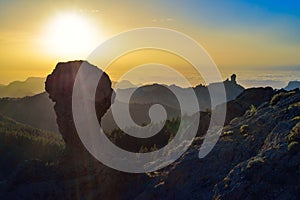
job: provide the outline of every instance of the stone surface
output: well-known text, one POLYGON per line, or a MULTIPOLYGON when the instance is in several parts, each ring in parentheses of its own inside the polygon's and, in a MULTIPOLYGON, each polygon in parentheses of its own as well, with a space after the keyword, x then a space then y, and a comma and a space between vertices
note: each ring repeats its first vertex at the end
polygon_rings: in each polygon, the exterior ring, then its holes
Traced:
POLYGON ((161 175, 161 179, 154 185, 139 195, 137 199, 154 199, 158 198, 171 199, 281 199, 299 199, 300 195, 300 154, 296 152, 292 152, 288 150, 288 136, 293 128, 300 121, 297 117, 300 112, 300 107, 290 105, 297 105, 300 100, 300 92, 296 90, 293 94, 279 100, 274 107, 268 102, 258 107, 256 111, 252 114, 246 113, 236 119, 234 124, 225 127, 219 140, 212 151, 204 158, 199 160, 198 156, 199 142, 194 145, 182 158, 170 167, 161 175), (246 132, 241 133, 240 128, 245 125, 248 127, 246 132))
MULTIPOLYGON (((83 160, 82 157, 84 158, 89 155, 86 150, 81 141, 76 131, 73 119, 72 110, 72 95, 73 87, 77 72, 81 65, 84 61, 75 61, 71 62, 63 63, 58 63, 56 67, 52 73, 48 76, 45 84, 45 88, 48 93, 50 98, 56 103, 54 107, 57 117, 57 124, 58 124, 60 133, 61 133, 66 144, 66 156, 77 160, 74 162, 79 162, 83 160)), ((99 122, 110 106, 113 95, 113 90, 111 87, 111 81, 108 76, 104 71, 103 73, 97 87, 97 90, 95 100, 95 105, 99 122)))

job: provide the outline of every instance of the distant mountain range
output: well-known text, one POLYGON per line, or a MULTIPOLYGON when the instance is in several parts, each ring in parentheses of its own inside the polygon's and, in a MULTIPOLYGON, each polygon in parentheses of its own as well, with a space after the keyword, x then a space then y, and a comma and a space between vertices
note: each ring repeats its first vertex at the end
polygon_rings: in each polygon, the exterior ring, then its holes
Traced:
POLYGON ((30 77, 24 81, 14 81, 7 85, 0 85, 0 97, 12 97, 16 98, 19 97, 32 96, 36 94, 40 93, 44 91, 44 87, 45 78, 34 77, 30 77))
MULTIPOLYGON (((44 92, 45 82, 46 77, 30 77, 23 81, 14 81, 6 85, 0 84, 0 98, 6 97, 15 98, 21 98, 27 96, 32 96, 44 92)), ((143 87, 143 89, 140 89, 138 93, 141 93, 138 95, 143 95, 144 91, 146 91, 151 88, 152 91, 152 88, 148 85, 134 84, 128 80, 123 80, 119 82, 112 81, 112 87, 118 89, 120 93, 120 97, 122 100, 122 95, 128 93, 128 89, 134 90, 139 87, 143 87)), ((290 81, 286 87, 283 88, 286 90, 292 90, 296 88, 300 88, 300 81, 290 81)), ((159 84, 153 84, 152 87, 154 87, 158 85, 172 88, 178 91, 184 89, 175 85, 170 85, 170 86, 159 84)), ((203 93, 206 87, 200 84, 193 89, 199 90, 203 93)), ((225 81, 225 87, 230 87, 230 81, 225 81)), ((262 82, 259 87, 266 87, 267 83, 262 82)), ((228 100, 232 100, 237 96, 233 95, 228 97, 228 100)), ((212 84, 207 87, 215 88, 215 84, 212 84)), ((235 87, 236 90, 241 90, 237 87, 235 87)), ((153 90, 160 90, 159 87, 153 90)), ((235 94, 234 92, 231 94, 235 94)))
POLYGON ((290 81, 286 87, 283 89, 290 91, 291 90, 295 90, 293 89, 299 88, 300 90, 300 81, 290 81))
MULTIPOLYGON (((132 90, 136 89, 132 96, 130 103, 130 113, 134 121, 140 125, 147 124, 151 121, 147 113, 148 113, 150 106, 154 104, 160 104, 164 106, 167 112, 168 120, 181 115, 180 114, 180 109, 179 104, 175 96, 168 88, 172 88, 187 98, 186 91, 192 89, 194 90, 198 99, 200 110, 210 109, 210 98, 208 88, 212 89, 216 88, 219 83, 215 83, 207 86, 200 85, 194 88, 182 88, 174 85, 168 86, 156 84, 144 86, 137 88, 118 89, 117 92, 119 95, 114 104, 125 107, 124 98, 130 94, 132 90)), ((58 129, 56 121, 56 116, 53 108, 54 104, 49 98, 46 92, 29 97, 19 98, 4 98, 0 99, 0 113, 22 123, 27 124, 40 129, 56 132, 58 133, 58 129)), ((228 101, 235 99, 245 89, 234 81, 225 80, 224 84, 228 101)), ((104 130, 109 132, 116 128, 118 128, 113 118, 111 110, 110 108, 101 121, 104 130)), ((226 103, 221 101, 220 100, 219 104, 226 103)), ((121 116, 125 112, 120 112, 121 116)))
MULTIPOLYGON (((194 98, 190 96, 190 90, 194 90, 195 93, 199 102, 200 111, 201 110, 209 109, 211 107, 210 102, 210 98, 209 91, 216 91, 218 94, 217 88, 218 90, 221 83, 212 83, 207 86, 199 85, 193 88, 182 88, 178 86, 174 85, 169 86, 165 85, 157 84, 142 86, 137 89, 136 88, 122 89, 117 89, 117 100, 121 102, 126 102, 126 99, 129 99, 130 95, 132 94, 130 101, 131 103, 144 104, 152 104, 159 103, 179 110, 179 105, 174 93, 169 90, 175 91, 176 94, 180 94, 184 98, 189 99, 194 98)), ((226 92, 226 100, 229 101, 235 99, 244 89, 243 87, 235 82, 236 81, 227 80, 223 82, 226 92)), ((221 98, 216 100, 217 104, 225 103, 221 98)))
MULTIPOLYGON (((27 96, 32 96, 41 93, 45 91, 45 82, 46 78, 44 77, 30 77, 23 81, 14 81, 10 83, 7 85, 0 84, 0 98, 6 97, 15 98, 21 98, 27 96)), ((123 80, 119 82, 112 82, 113 88, 117 83, 119 89, 137 88, 138 87, 142 85, 138 84, 136 85, 127 80, 123 80)))
POLYGON ((128 80, 123 80, 119 82, 112 81, 112 87, 115 88, 116 88, 116 85, 118 89, 125 89, 132 88, 136 88, 141 86, 141 84, 134 84, 128 80))
MULTIPOLYGON (((118 99, 114 102, 123 108, 127 105, 123 102, 133 90, 137 90, 133 94, 130 100, 130 113, 134 121, 139 125, 148 124, 150 120, 148 113, 150 106, 157 103, 163 105, 166 109, 168 116, 168 120, 180 115, 180 109, 179 104, 174 95, 169 89, 175 90, 178 93, 189 98, 187 95, 187 90, 192 88, 182 88, 175 85, 168 86, 159 84, 147 85, 139 87, 129 82, 125 81, 120 83, 122 87, 119 86, 117 90, 118 99)), ((47 93, 44 92, 36 95, 20 98, 4 98, 0 99, 0 113, 17 121, 37 128, 58 133, 58 129, 56 121, 56 116, 53 108, 54 104, 49 98, 47 93)), ((210 98, 208 88, 212 89, 218 85, 218 83, 214 83, 207 86, 199 85, 193 88, 199 101, 200 110, 203 111, 210 108, 210 98)), ((236 99, 245 89, 234 81, 226 80, 224 84, 227 96, 227 102, 236 99)), ((111 109, 109 109, 102 119, 102 125, 104 129, 109 132, 118 127, 115 122, 112 115, 111 109)), ((0 86, 0 92, 2 88, 15 87, 19 85, 27 85, 28 88, 31 83, 39 84, 44 86, 44 78, 30 78, 23 82, 14 82, 6 86, 0 86)), ((285 89, 287 90, 291 90, 299 86, 299 82, 295 81, 291 81, 285 89)), ((124 112, 120 112, 120 116, 124 114, 124 112)), ((41 92, 45 90, 40 88, 41 92)), ((220 101, 219 104, 225 103, 220 101)), ((21 88, 26 88, 25 86, 21 88)))

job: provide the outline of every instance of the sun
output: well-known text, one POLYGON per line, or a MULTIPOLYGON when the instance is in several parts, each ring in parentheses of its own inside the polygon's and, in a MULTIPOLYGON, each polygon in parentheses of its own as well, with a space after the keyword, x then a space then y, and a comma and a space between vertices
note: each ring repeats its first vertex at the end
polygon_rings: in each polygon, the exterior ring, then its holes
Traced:
POLYGON ((78 59, 86 56, 98 45, 101 39, 100 33, 95 24, 86 16, 74 13, 64 13, 66 14, 61 14, 53 18, 48 24, 46 29, 46 33, 44 39, 44 43, 48 52, 61 57, 78 59))

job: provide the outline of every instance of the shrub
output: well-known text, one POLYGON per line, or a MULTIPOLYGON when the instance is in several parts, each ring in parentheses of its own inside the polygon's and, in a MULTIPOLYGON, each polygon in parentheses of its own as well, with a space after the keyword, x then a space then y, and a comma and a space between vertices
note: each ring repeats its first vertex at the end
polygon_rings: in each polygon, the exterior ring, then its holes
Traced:
POLYGON ((225 136, 231 135, 235 132, 231 131, 226 131, 222 134, 225 136))
POLYGON ((145 153, 149 152, 149 151, 147 147, 142 146, 139 151, 139 153, 145 153))
POLYGON ((296 116, 291 120, 294 121, 300 120, 300 116, 296 116))
POLYGON ((296 93, 296 91, 291 91, 289 92, 281 92, 277 94, 275 94, 272 98, 270 102, 271 107, 272 106, 276 105, 279 101, 288 97, 296 93))
POLYGON ((288 144, 288 151, 292 153, 295 153, 300 152, 300 146, 299 142, 295 141, 292 141, 292 142, 288 144))
POLYGON ((290 142, 295 141, 300 142, 300 122, 298 122, 292 129, 289 134, 288 137, 288 142, 290 142))
POLYGON ((246 123, 244 126, 243 124, 240 128, 240 133, 244 135, 245 134, 247 134, 249 130, 249 127, 246 123))
POLYGON ((251 105, 249 110, 247 111, 247 115, 250 117, 254 115, 257 111, 257 108, 253 105, 251 105))
POLYGON ((292 129, 287 137, 288 141, 288 151, 293 153, 300 152, 300 143, 299 145, 300 139, 300 122, 298 122, 292 129))
POLYGON ((231 179, 229 177, 225 177, 223 180, 224 184, 224 187, 225 189, 228 188, 231 182, 231 179))
POLYGON ((262 164, 263 162, 264 164, 264 159, 260 157, 256 157, 254 158, 248 162, 247 167, 249 169, 253 167, 256 167, 262 164))
POLYGON ((300 107, 300 102, 296 102, 296 103, 289 105, 288 109, 297 108, 295 107, 300 107))
POLYGON ((233 118, 230 122, 231 125, 235 124, 238 120, 238 117, 234 117, 236 118, 233 118))

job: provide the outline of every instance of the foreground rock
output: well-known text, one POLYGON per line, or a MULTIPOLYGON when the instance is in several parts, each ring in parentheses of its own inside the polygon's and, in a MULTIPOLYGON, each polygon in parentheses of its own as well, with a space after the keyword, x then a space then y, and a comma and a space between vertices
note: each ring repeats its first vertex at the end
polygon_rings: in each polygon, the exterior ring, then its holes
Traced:
POLYGON ((239 117, 229 125, 225 127, 223 132, 218 142, 212 151, 203 159, 199 160, 198 155, 198 146, 197 142, 183 157, 170 168, 160 175, 163 176, 156 182, 156 186, 149 186, 146 191, 139 195, 137 199, 154 199, 160 197, 166 199, 274 199, 300 199, 300 130, 300 91, 285 92, 283 91, 274 95, 270 101, 266 102, 256 109, 247 111, 243 116, 239 117))
MULTIPOLYGON (((189 150, 179 159, 169 166, 159 171, 147 174, 130 174, 116 171, 105 166, 94 159, 85 149, 77 135, 72 117, 71 106, 71 94, 75 76, 82 61, 59 63, 54 71, 47 79, 46 88, 55 104, 55 110, 60 131, 66 144, 65 155, 56 163, 46 163, 39 161, 30 161, 23 164, 16 170, 13 176, 5 181, 0 182, 0 199, 138 199, 142 200, 153 199, 274 199, 300 199, 300 90, 290 91, 274 91, 270 88, 259 88, 246 90, 235 99, 227 104, 229 108, 225 127, 219 140, 212 151, 203 159, 198 158, 199 149, 203 139, 201 135, 197 137, 189 150)), ((96 108, 99 121, 109 107, 113 93, 108 75, 103 77, 98 86, 96 97, 96 108)), ((202 121, 209 121, 209 115, 203 115, 202 121)), ((205 131, 206 127, 202 126, 201 130, 205 131)))
MULTIPOLYGON (((11 179, 4 183, 0 189, 0 195, 2 190, 6 191, 0 197, 2 199, 13 199, 17 198, 24 199, 131 199, 143 190, 146 181, 149 176, 137 174, 128 174, 114 170, 103 165, 95 159, 86 149, 81 142, 75 128, 72 113, 72 92, 75 79, 78 70, 83 61, 73 61, 75 62, 59 63, 52 74, 48 76, 46 83, 46 90, 49 94, 49 96, 55 103, 54 107, 57 117, 57 121, 60 133, 61 133, 66 146, 65 152, 62 158, 56 163, 49 164, 38 161, 33 161, 27 162, 20 166, 11 179)), ((95 99, 95 106, 99 121, 111 105, 111 101, 113 97, 113 91, 111 87, 111 82, 107 74, 104 72, 98 84, 95 99)), ((87 62, 83 64, 89 65, 87 62)))
MULTIPOLYGON (((50 98, 55 102, 54 108, 56 113, 57 119, 57 124, 58 124, 60 133, 61 133, 66 144, 66 158, 69 159, 73 159, 74 163, 82 162, 87 156, 89 160, 91 157, 82 143, 78 135, 74 124, 72 112, 72 98, 73 86, 75 81, 76 75, 80 67, 84 63, 81 61, 73 61, 75 62, 60 63, 58 64, 52 74, 48 76, 46 81, 45 88, 48 93, 50 98)), ((107 74, 103 73, 97 87, 97 90, 95 100, 95 105, 97 112, 97 116, 100 121, 102 117, 110 107, 113 94, 113 90, 111 87, 111 82, 107 74)), ((70 160, 66 161, 70 164, 70 160)))

